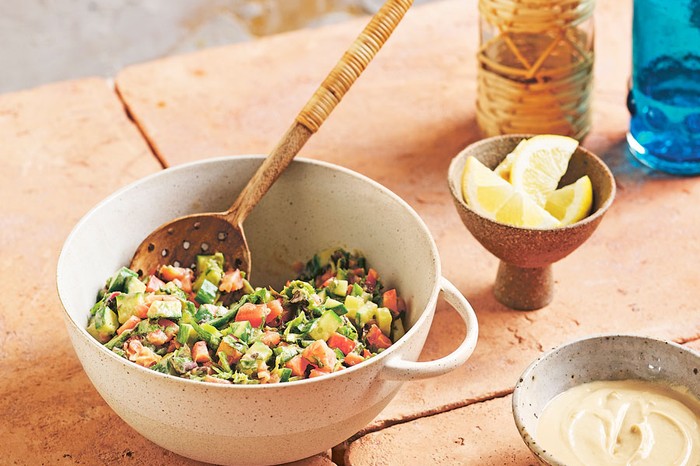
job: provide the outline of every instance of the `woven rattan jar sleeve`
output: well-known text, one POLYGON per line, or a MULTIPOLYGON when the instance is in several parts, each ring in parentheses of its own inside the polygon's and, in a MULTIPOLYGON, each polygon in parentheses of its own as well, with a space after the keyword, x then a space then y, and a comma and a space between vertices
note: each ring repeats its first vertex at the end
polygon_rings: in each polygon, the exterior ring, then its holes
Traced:
POLYGON ((594 54, 593 45, 593 20, 594 0, 479 0, 481 42, 478 53, 477 90, 477 122, 487 136, 522 133, 567 135, 582 140, 589 131, 591 121, 590 108, 594 54))

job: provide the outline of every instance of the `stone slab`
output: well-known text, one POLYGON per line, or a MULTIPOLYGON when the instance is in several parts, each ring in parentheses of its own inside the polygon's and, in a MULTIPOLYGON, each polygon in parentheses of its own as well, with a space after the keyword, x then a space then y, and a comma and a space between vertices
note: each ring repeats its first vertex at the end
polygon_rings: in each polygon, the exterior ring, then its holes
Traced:
POLYGON ((488 401, 449 411, 436 416, 425 417, 409 422, 396 425, 365 436, 352 443, 345 452, 345 466, 430 465, 469 465, 492 466, 510 465, 519 466, 536 466, 537 462, 520 438, 510 412, 511 396, 505 396, 488 401))

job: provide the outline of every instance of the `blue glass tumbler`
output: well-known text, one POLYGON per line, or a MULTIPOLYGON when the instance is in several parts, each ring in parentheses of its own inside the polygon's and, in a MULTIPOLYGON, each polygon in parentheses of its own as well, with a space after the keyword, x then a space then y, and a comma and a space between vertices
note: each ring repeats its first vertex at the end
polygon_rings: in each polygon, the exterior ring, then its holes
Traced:
POLYGON ((631 87, 627 103, 631 116, 627 140, 631 153, 640 161, 651 168, 679 175, 691 175, 700 174, 700 0, 634 0, 633 21, 633 65, 631 87))

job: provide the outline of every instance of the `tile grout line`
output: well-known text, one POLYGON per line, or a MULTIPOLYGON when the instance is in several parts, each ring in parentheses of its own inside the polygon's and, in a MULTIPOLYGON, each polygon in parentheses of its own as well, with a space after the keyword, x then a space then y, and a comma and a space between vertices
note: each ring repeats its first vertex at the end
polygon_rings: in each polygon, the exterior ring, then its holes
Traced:
POLYGON ((153 141, 149 137, 137 118, 131 110, 129 105, 124 98, 113 77, 108 80, 111 85, 111 87, 117 98, 121 103, 127 118, 131 121, 136 128, 151 152, 152 156, 156 158, 162 169, 165 169, 169 167, 167 161, 162 157, 160 155, 156 149, 153 141))

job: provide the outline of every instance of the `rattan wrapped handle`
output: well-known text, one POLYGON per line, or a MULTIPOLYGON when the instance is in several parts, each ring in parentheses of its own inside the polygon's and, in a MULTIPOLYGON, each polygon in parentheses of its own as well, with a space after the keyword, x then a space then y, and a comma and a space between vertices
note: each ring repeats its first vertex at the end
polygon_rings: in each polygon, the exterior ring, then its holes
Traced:
POLYGON ((302 124, 312 132, 316 132, 331 112, 381 48, 412 4, 414 0, 389 0, 378 11, 326 78, 296 118, 298 122, 302 124))
POLYGON ((226 214, 231 223, 241 225, 250 212, 293 159, 307 141, 318 129, 386 41, 412 4, 414 0, 387 0, 356 39, 297 116, 294 122, 273 150, 263 162, 226 214))

